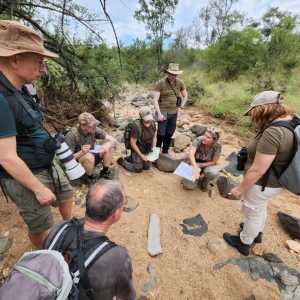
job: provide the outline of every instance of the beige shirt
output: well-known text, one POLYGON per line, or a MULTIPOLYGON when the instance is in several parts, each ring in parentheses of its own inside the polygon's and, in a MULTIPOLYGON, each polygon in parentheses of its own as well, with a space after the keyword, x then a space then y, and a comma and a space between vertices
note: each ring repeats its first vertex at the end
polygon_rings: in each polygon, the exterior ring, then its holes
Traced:
MULTIPOLYGON (((272 155, 276 155, 274 160, 273 165, 277 173, 281 174, 280 173, 288 163, 290 161, 293 151, 293 134, 288 128, 271 126, 259 134, 252 140, 248 146, 248 160, 246 169, 248 169, 254 160, 256 152, 264 154, 272 155)), ((273 170, 271 170, 267 184, 268 187, 281 187, 273 170)), ((257 183, 258 185, 262 185, 261 178, 257 183)))
POLYGON ((177 78, 176 78, 175 82, 171 83, 172 87, 170 85, 167 80, 167 78, 165 78, 157 83, 154 87, 154 91, 160 92, 160 96, 158 101, 161 112, 176 113, 176 102, 177 98, 175 97, 181 97, 182 99, 181 91, 185 90, 185 86, 183 82, 177 78))

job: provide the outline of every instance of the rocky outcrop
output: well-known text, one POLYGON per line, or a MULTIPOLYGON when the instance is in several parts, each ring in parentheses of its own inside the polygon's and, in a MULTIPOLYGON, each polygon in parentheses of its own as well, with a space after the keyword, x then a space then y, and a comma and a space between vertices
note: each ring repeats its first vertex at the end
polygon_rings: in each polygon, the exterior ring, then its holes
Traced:
POLYGON ((177 134, 174 140, 174 152, 178 153, 183 151, 184 150, 189 146, 191 142, 191 138, 188 136, 184 134, 177 134))
POLYGON ((268 253, 260 257, 258 256, 242 258, 232 258, 222 263, 215 264, 213 269, 218 270, 222 269, 226 265, 234 265, 239 266, 241 271, 249 274, 250 278, 254 281, 257 281, 259 279, 264 279, 274 284, 277 284, 278 287, 284 300, 300 300, 300 273, 295 269, 291 268, 283 263, 276 255, 268 253))

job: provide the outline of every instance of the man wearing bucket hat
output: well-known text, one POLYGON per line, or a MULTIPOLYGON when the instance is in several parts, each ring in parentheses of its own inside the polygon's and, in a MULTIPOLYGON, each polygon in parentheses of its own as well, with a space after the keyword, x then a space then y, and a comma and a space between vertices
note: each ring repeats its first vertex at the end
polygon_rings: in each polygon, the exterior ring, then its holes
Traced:
POLYGON ((118 161, 119 164, 129 171, 134 172, 142 172, 142 170, 149 170, 151 167, 151 163, 152 162, 148 161, 147 154, 149 154, 155 145, 156 141, 156 127, 152 113, 150 109, 145 107, 139 111, 140 119, 128 124, 125 129, 124 138, 125 146, 131 150, 130 156, 126 158, 119 158, 118 161))
POLYGON ((183 72, 179 69, 179 65, 174 63, 170 63, 168 67, 165 71, 167 75, 167 77, 159 82, 155 85, 152 93, 154 106, 155 107, 158 124, 157 141, 157 147, 162 148, 162 153, 168 153, 169 148, 171 143, 171 139, 175 131, 177 118, 178 115, 185 105, 187 100, 187 92, 184 83, 176 77, 183 72))
POLYGON ((64 220, 71 217, 73 190, 63 172, 59 166, 53 167, 53 160, 56 148, 49 145, 54 141, 43 125, 43 117, 38 105, 23 85, 29 84, 38 79, 45 72, 44 58, 55 58, 59 56, 44 48, 42 39, 36 32, 16 21, 2 21, 0 23, 0 175, 2 191, 14 201, 20 214, 27 225, 30 239, 36 247, 41 247, 44 239, 47 235, 48 230, 53 224, 53 218, 49 204, 57 206, 64 220))
POLYGON ((66 134, 65 139, 66 142, 74 153, 74 156, 82 165, 85 168, 87 176, 91 179, 93 178, 95 166, 101 162, 102 162, 103 167, 99 175, 103 178, 110 179, 113 177, 113 172, 110 168, 112 161, 113 151, 115 147, 117 142, 112 136, 108 135, 105 131, 98 127, 100 123, 92 114, 87 112, 84 112, 79 115, 78 120, 79 121, 78 125, 74 127, 66 134), (101 145, 99 150, 96 152, 96 139, 105 140, 107 141, 101 145))
POLYGON ((284 125, 291 124, 295 120, 293 114, 283 103, 283 98, 278 91, 263 91, 255 96, 252 100, 250 107, 245 114, 250 116, 251 122, 257 130, 257 134, 250 142, 247 147, 248 154, 244 177, 241 183, 236 187, 231 190, 230 197, 234 199, 242 199, 242 209, 245 217, 244 222, 240 224, 239 235, 233 235, 228 233, 224 233, 223 237, 228 244, 235 248, 242 254, 246 256, 249 255, 251 247, 256 243, 262 243, 262 233, 264 229, 267 217, 267 207, 270 200, 281 192, 282 188, 278 175, 282 173, 288 165, 293 154, 294 144, 294 133, 284 125))

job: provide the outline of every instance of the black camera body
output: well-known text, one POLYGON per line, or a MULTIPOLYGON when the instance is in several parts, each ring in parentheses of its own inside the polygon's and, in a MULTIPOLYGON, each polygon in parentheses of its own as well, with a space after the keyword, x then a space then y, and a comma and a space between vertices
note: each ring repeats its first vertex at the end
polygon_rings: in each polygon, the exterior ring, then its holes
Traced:
POLYGON ((176 107, 181 107, 182 102, 182 98, 178 96, 176 98, 176 107))
POLYGON ((245 167, 248 157, 248 151, 246 147, 242 147, 240 151, 238 152, 237 157, 237 170, 242 171, 246 170, 245 169, 245 167))

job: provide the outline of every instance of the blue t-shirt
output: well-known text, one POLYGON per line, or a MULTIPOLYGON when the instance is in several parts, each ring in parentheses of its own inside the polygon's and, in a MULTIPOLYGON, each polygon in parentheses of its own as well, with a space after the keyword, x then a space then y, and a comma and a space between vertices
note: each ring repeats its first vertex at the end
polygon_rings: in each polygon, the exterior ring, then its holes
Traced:
POLYGON ((43 128, 42 123, 43 118, 38 106, 34 101, 31 96, 24 91, 17 91, 0 71, 0 138, 16 136, 17 152, 18 156, 24 161, 31 170, 50 168, 55 153, 48 153, 45 149, 44 144, 50 137, 47 131, 43 128), (15 92, 20 94, 24 101, 23 106, 21 101, 14 96, 15 92))

